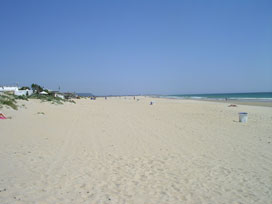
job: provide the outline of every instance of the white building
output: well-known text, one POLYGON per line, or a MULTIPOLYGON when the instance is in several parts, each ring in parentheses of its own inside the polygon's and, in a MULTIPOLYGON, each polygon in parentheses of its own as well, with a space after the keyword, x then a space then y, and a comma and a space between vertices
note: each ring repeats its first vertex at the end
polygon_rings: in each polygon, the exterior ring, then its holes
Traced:
POLYGON ((19 90, 14 92, 15 95, 20 96, 29 96, 33 94, 33 92, 34 91, 30 90, 26 89, 28 90, 19 90))
POLYGON ((18 87, 4 86, 0 86, 0 92, 14 92, 19 90, 19 88, 18 87))
POLYGON ((65 99, 64 95, 63 95, 59 93, 58 93, 54 95, 56 96, 54 97, 58 97, 62 99, 65 99))
POLYGON ((48 93, 44 91, 43 91, 38 94, 44 95, 48 95, 48 93))
POLYGON ((33 93, 33 91, 31 90, 19 90, 19 88, 18 87, 6 86, 0 86, 0 92, 11 92, 15 95, 19 96, 28 95, 32 95, 33 93))

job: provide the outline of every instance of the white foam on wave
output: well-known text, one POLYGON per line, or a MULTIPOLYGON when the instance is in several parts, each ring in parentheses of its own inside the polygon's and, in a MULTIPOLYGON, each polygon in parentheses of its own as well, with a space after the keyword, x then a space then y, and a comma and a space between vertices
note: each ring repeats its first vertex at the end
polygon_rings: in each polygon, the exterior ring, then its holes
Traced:
POLYGON ((214 98, 210 97, 194 96, 159 96, 163 98, 178 99, 187 99, 204 100, 202 99, 207 100, 205 99, 212 100, 227 100, 225 99, 231 100, 248 101, 265 102, 272 102, 272 98, 252 98, 246 97, 248 98, 242 97, 230 97, 214 98))

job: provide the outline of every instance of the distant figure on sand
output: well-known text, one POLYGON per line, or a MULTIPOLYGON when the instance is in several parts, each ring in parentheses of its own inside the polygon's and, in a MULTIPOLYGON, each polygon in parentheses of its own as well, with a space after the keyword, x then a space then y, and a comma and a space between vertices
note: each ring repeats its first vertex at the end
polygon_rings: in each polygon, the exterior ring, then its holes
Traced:
POLYGON ((151 100, 150 105, 153 105, 153 102, 151 100))
POLYGON ((107 97, 105 97, 105 100, 107 100, 107 97))

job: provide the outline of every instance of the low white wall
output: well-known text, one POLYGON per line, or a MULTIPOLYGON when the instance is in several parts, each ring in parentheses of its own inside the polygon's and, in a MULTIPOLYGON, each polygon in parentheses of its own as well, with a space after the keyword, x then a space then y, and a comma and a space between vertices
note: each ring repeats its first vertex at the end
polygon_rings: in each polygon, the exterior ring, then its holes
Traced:
POLYGON ((56 94, 56 97, 58 97, 62 99, 66 99, 65 98, 64 96, 60 94, 56 94))
POLYGON ((13 91, 18 91, 18 87, 10 87, 4 86, 0 86, 0 92, 4 92, 13 91))
POLYGON ((17 90, 19 91, 15 91, 14 94, 18 96, 26 96, 28 92, 28 95, 32 95, 33 93, 33 91, 31 90, 17 90))

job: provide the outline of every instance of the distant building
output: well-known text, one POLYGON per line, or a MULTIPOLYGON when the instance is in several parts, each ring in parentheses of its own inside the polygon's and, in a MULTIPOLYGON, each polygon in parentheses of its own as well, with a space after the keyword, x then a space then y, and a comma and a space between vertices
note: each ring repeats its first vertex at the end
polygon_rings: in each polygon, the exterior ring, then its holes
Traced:
POLYGON ((56 97, 63 99, 65 99, 65 96, 64 95, 60 93, 56 93, 55 96, 56 97))
POLYGON ((54 96, 55 97, 62 98, 60 99, 65 99, 65 98, 64 94, 59 92, 60 91, 50 91, 50 94, 54 96))
POLYGON ((14 86, 15 87, 11 86, 0 86, 0 92, 6 92, 14 94, 14 92, 19 90, 19 88, 14 86))
POLYGON ((20 96, 29 96, 33 94, 33 90, 27 90, 29 89, 25 90, 19 90, 14 92, 15 95, 20 96))
POLYGON ((44 95, 48 95, 48 93, 44 91, 43 91, 38 94, 44 95))
POLYGON ((19 96, 28 95, 32 95, 33 93, 33 91, 31 90, 19 90, 19 87, 13 86, 0 86, 0 92, 2 92, 12 94, 19 96))
POLYGON ((69 93, 64 93, 65 100, 66 99, 77 98, 78 96, 78 95, 74 93, 71 93, 67 92, 69 93))

